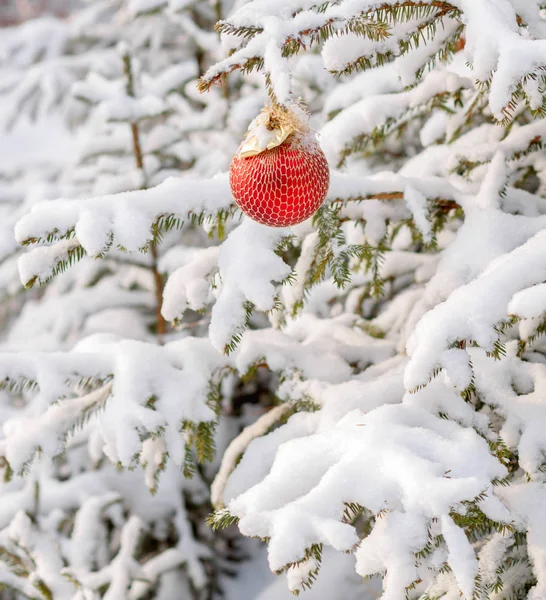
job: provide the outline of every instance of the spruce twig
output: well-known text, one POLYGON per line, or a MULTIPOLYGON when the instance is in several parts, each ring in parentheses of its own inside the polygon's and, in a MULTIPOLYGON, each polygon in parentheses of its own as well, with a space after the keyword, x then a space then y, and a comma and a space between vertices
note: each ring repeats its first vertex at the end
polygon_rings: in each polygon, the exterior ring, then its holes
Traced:
MULTIPOLYGON (((150 242, 150 251, 152 260, 151 268, 154 282, 156 303, 155 313, 156 323, 156 331, 158 340, 161 344, 167 331, 167 324, 161 312, 163 301, 163 295, 164 281, 158 269, 158 251, 155 239, 150 242)), ((137 169, 142 173, 142 184, 141 189, 145 189, 149 186, 144 166, 142 149, 140 138, 139 124, 133 120, 130 124, 132 134, 133 150, 137 169)), ((126 91, 128 96, 135 98, 134 82, 131 56, 126 50, 122 55, 124 73, 126 77, 126 91)))

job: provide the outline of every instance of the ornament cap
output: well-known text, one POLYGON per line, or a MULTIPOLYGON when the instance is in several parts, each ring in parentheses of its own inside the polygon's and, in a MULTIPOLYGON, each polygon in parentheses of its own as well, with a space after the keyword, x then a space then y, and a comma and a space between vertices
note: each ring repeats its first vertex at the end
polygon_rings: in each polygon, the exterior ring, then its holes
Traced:
POLYGON ((292 111, 278 105, 266 105, 261 112, 251 123, 248 129, 244 140, 239 149, 238 154, 240 158, 249 158, 257 155, 267 150, 270 150, 283 144, 292 133, 297 132, 303 132, 308 129, 307 125, 292 111))

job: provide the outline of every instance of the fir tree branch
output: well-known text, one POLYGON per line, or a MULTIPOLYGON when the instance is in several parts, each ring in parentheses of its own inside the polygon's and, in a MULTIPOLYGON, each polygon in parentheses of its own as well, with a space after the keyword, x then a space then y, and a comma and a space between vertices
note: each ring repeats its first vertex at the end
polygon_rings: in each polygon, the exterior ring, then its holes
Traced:
POLYGON ((263 415, 252 424, 246 427, 230 444, 224 453, 220 468, 211 486, 211 500, 213 505, 216 509, 220 509, 224 507, 223 495, 229 476, 234 469, 238 461, 252 440, 263 435, 274 425, 279 422, 286 413, 293 409, 293 405, 287 402, 273 408, 263 415))
MULTIPOLYGON (((164 281, 158 269, 158 253, 156 240, 154 238, 149 244, 152 261, 151 268, 155 287, 156 307, 155 313, 156 321, 156 332, 160 343, 162 342, 167 331, 167 324, 161 312, 163 300, 163 295, 164 281)), ((130 124, 132 135, 133 149, 137 168, 142 174, 143 183, 140 189, 147 189, 147 177, 143 161, 143 156, 140 138, 139 124, 133 121, 130 124)), ((135 92, 131 56, 126 50, 122 55, 123 66, 126 79, 126 91, 129 96, 135 98, 135 92)))

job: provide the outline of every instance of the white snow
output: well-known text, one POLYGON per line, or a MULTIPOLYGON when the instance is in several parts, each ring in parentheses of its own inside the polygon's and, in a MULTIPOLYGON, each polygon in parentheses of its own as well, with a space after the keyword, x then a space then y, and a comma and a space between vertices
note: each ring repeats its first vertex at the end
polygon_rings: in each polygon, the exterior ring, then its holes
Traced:
MULTIPOLYGON (((546 161, 540 146, 546 137, 546 120, 540 118, 544 89, 546 25, 539 0, 453 0, 441 21, 435 20, 439 5, 389 23, 388 36, 378 42, 348 31, 357 23, 373 22, 393 1, 343 0, 318 7, 316 0, 227 0, 202 6, 187 0, 103 0, 73 11, 67 20, 44 16, 0 31, 0 124, 16 127, 0 137, 0 383, 0 461, 5 480, 0 481, 0 544, 13 558, 0 561, 0 584, 14 588, 14 598, 46 598, 39 585, 46 585, 55 600, 171 599, 222 588, 229 599, 279 600, 317 580, 304 599, 440 597, 452 600, 476 596, 545 598, 546 592, 545 466, 546 317, 546 161), (331 167, 331 186, 321 213, 292 229, 269 229, 241 215, 232 201, 227 170, 247 128, 269 94, 287 107, 302 97, 331 167), (266 557, 251 543, 252 559, 235 566, 227 559, 235 533, 211 534, 202 521, 211 495, 221 517, 234 518, 242 535, 266 539, 268 569, 287 575, 274 583, 264 574, 266 557), (187 481, 183 473, 215 442, 219 454, 187 481), (204 84, 221 79, 225 88, 199 94, 196 79, 205 67, 204 84), (226 27, 246 29, 243 36, 212 31, 218 8, 226 27), (365 59, 372 68, 337 78, 333 76, 365 59), (461 33, 465 42, 444 55, 445 43, 461 33), (133 86, 128 84, 120 54, 129 59, 133 86), (294 57, 282 54, 287 43, 301 46, 294 57), (348 269, 349 280, 341 282, 334 265, 348 269), (235 569, 238 577, 229 582, 222 569, 235 569), (333 35, 316 44, 325 27, 333 35)), ((260 142, 267 143, 271 132, 259 129, 260 142)))

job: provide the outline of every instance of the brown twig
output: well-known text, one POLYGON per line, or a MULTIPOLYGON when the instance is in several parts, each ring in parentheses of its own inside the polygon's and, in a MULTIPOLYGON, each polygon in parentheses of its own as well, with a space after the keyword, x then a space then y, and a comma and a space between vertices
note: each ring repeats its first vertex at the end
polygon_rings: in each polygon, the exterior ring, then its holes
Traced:
POLYGON ((150 248, 152 259, 152 270, 155 288, 156 306, 156 326, 158 338, 162 341, 167 331, 167 325, 161 311, 163 300, 163 290, 164 284, 163 279, 157 267, 158 261, 158 255, 156 241, 151 241, 150 248))
MULTIPOLYGON (((163 290, 164 284, 163 279, 158 269, 158 252, 155 240, 150 241, 150 251, 152 259, 151 267, 154 283, 156 303, 156 332, 160 343, 162 342, 167 330, 167 324, 161 312, 163 300, 163 290)), ((143 160, 143 156, 138 123, 131 121, 131 127, 134 155, 137 168, 142 174, 143 180, 141 189, 146 189, 147 185, 147 180, 143 160)), ((132 97, 135 97, 134 83, 131 65, 131 59, 128 54, 124 54, 122 58, 124 67, 124 72, 127 80, 126 85, 127 94, 132 97)))
MULTIPOLYGON (((338 198, 332 201, 332 203, 359 202, 369 200, 381 200, 385 201, 394 200, 404 200, 404 192, 383 192, 381 193, 372 194, 364 196, 358 196, 346 198, 338 198)), ((460 206, 456 201, 442 198, 435 198, 433 201, 435 206, 443 210, 448 211, 454 209, 460 208, 460 206)))

